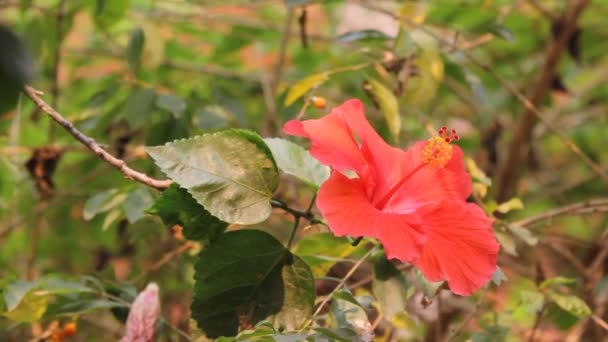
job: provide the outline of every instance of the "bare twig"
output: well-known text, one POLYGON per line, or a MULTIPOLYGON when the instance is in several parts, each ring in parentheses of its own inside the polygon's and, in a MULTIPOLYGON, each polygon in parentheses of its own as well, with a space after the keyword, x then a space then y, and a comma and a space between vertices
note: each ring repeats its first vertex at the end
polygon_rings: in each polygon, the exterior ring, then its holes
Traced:
POLYGON ((278 122, 276 103, 276 94, 282 79, 287 56, 287 52, 293 24, 295 16, 295 10, 293 7, 289 7, 287 11, 287 17, 283 31, 283 35, 279 46, 278 59, 274 67, 272 78, 270 80, 269 94, 266 95, 270 97, 267 102, 271 101, 273 105, 269 105, 268 111, 266 117, 266 129, 271 136, 276 134, 278 122))
MULTIPOLYGON (((549 120, 542 115, 536 106, 541 102, 534 103, 501 76, 491 67, 474 56, 467 50, 460 50, 465 57, 474 64, 493 77, 523 105, 526 111, 530 113, 539 120, 555 134, 556 134, 565 145, 594 171, 598 175, 608 181, 608 173, 598 165, 587 155, 564 133, 549 120)), ((354 1, 366 8, 379 12, 391 17, 396 20, 421 30, 440 42, 458 49, 459 47, 454 42, 442 35, 436 33, 421 25, 415 23, 408 18, 397 15, 390 11, 363 0, 354 1)), ((520 163, 516 163, 510 167, 517 167, 520 163)), ((578 18, 578 12, 576 17, 578 18)))
POLYGON ((150 177, 145 174, 135 170, 126 165, 125 161, 115 157, 103 148, 93 139, 85 135, 76 128, 71 122, 66 119, 58 112, 50 106, 40 97, 41 93, 30 86, 25 86, 24 91, 26 95, 35 103, 40 110, 47 114, 55 121, 65 128, 64 129, 79 141, 105 161, 123 173, 127 178, 132 179, 146 185, 159 190, 165 189, 173 182, 170 180, 158 180, 150 177))
POLYGON ((450 330, 450 334, 446 337, 445 342, 449 342, 458 336, 458 335, 471 320, 479 309, 488 290, 489 286, 490 285, 486 285, 483 290, 474 306, 462 322, 462 323, 452 330, 450 330))
MULTIPOLYGON (((57 39, 54 54, 53 71, 53 76, 51 88, 51 101, 52 107, 57 108, 60 94, 59 83, 61 59, 62 55, 61 51, 63 39, 63 29, 65 17, 65 0, 60 0, 57 6, 56 21, 56 35, 57 39)), ((54 140, 55 136, 55 126, 51 121, 49 124, 48 139, 51 144, 54 140)))
MULTIPOLYGON (((499 172, 496 197, 499 202, 506 200, 513 194, 514 186, 517 179, 517 174, 526 150, 532 138, 532 131, 540 118, 549 128, 554 125, 538 113, 536 107, 540 105, 544 99, 556 74, 558 63, 567 47, 569 40, 575 32, 578 19, 584 9, 588 4, 590 0, 581 0, 574 3, 565 14, 560 35, 548 45, 544 62, 539 75, 529 94, 529 101, 532 106, 525 106, 513 135, 505 162, 499 172)), ((598 166, 574 144, 568 138, 568 145, 578 153, 595 170, 604 178, 608 180, 608 175, 602 168, 598 166)), ((559 132, 560 137, 566 137, 559 129, 551 129, 555 132, 559 132)))
POLYGON ((161 268, 175 258, 193 248, 196 244, 192 241, 187 241, 175 249, 166 253, 155 263, 149 267, 146 268, 142 273, 135 277, 132 281, 136 282, 140 280, 148 274, 157 270, 161 268))
POLYGON ((318 316, 325 306, 333 296, 333 294, 345 285, 348 280, 355 272, 369 257, 377 248, 373 247, 362 256, 352 267, 349 271, 342 279, 339 283, 324 299, 319 305, 317 309, 313 314, 303 325, 299 330, 300 332, 307 328, 314 320, 318 316))
POLYGON ((512 225, 521 226, 529 226, 535 223, 559 216, 575 214, 599 212, 604 212, 608 211, 608 198, 600 198, 580 202, 547 211, 537 215, 524 219, 512 222, 511 223, 512 225))

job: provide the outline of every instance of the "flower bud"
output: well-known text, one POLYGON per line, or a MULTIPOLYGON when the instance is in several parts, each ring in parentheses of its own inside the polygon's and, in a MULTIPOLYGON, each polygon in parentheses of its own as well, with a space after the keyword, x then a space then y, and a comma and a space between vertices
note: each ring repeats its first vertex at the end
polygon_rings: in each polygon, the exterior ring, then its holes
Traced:
POLYGON ((125 335, 120 342, 150 342, 154 340, 156 329, 156 323, 160 315, 159 287, 154 283, 150 283, 137 297, 131 306, 126 325, 126 331, 125 335))

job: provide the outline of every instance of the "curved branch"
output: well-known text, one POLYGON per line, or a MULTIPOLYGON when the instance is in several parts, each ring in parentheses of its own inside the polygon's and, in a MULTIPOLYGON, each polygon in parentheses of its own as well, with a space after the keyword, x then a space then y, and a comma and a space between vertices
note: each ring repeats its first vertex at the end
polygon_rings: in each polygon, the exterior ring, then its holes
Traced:
POLYGON ((115 157, 102 147, 93 139, 85 135, 76 128, 71 122, 66 119, 58 112, 44 101, 40 96, 42 92, 38 91, 27 84, 24 88, 24 92, 36 105, 39 109, 48 115, 56 122, 60 124, 69 133, 102 159, 120 171, 128 178, 134 180, 158 190, 164 190, 172 184, 172 180, 160 180, 152 178, 145 174, 135 170, 129 167, 124 160, 115 157))

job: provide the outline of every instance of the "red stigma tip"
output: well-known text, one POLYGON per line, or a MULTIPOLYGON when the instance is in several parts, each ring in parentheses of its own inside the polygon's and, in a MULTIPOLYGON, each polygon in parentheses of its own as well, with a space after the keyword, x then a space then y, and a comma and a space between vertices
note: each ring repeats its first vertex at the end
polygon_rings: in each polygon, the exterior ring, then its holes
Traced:
POLYGON ((441 130, 446 131, 447 129, 447 127, 446 126, 442 126, 441 129, 441 130))
POLYGON ((455 140, 459 140, 459 136, 458 135, 454 135, 453 138, 455 140))
POLYGON ((452 140, 448 137, 445 137, 444 140, 448 143, 452 140))
POLYGON ((456 129, 452 129, 451 132, 454 134, 456 134, 456 129))

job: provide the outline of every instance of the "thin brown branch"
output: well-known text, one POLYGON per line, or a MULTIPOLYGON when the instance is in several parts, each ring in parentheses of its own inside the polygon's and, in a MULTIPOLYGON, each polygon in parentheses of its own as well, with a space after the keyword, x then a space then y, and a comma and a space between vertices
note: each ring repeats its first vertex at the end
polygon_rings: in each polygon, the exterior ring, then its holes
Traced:
POLYGON ((166 189, 172 182, 171 180, 159 180, 152 178, 145 174, 131 168, 126 164, 124 160, 115 157, 103 148, 93 139, 85 135, 76 128, 71 122, 66 119, 58 112, 54 108, 50 106, 40 97, 41 93, 30 86, 24 86, 24 93, 34 102, 39 109, 50 116, 54 121, 58 123, 69 133, 88 148, 102 159, 120 171, 128 178, 134 180, 151 187, 160 190, 166 189))
POLYGON ((295 16, 295 9, 289 6, 282 37, 279 48, 278 59, 274 67, 272 77, 269 81, 269 89, 266 89, 265 94, 268 109, 266 115, 266 127, 268 135, 275 135, 278 127, 278 116, 276 102, 277 91, 283 77, 283 74, 287 57, 287 52, 293 24, 295 16))
MULTIPOLYGON (((523 105, 526 111, 530 113, 544 124, 548 128, 575 154, 593 170, 598 175, 608 181, 608 173, 597 164, 587 155, 561 130, 557 127, 548 119, 544 117, 537 107, 538 103, 534 103, 501 76, 491 67, 474 56, 467 50, 461 50, 461 53, 471 62, 486 72, 495 79, 523 105)), ((439 42, 457 49, 459 48, 454 42, 442 35, 436 33, 421 25, 415 23, 408 18, 397 15, 390 11, 363 0, 354 1, 366 8, 389 16, 396 20, 421 30, 431 36, 439 42)), ((512 164, 512 167, 516 167, 520 164, 512 164)))
POLYGON ((178 256, 192 249, 196 244, 192 241, 187 241, 175 249, 166 253, 155 263, 149 267, 146 268, 142 273, 135 277, 132 281, 136 282, 140 280, 150 273, 158 270, 178 256))
MULTIPOLYGON (((57 108, 60 94, 60 88, 59 83, 62 52, 61 51, 64 32, 63 28, 66 14, 65 11, 65 0, 60 0, 57 6, 56 21, 55 25, 56 29, 56 44, 54 52, 53 69, 52 68, 53 77, 51 87, 51 101, 52 107, 57 108)), ((55 125, 51 122, 49 122, 48 139, 49 143, 53 143, 55 136, 55 125)))
POLYGON ((473 308, 459 326, 450 331, 450 334, 446 337, 445 342, 449 342, 456 338, 459 334, 464 328, 474 317, 477 312, 480 308, 482 304, 489 287, 489 285, 486 285, 479 297, 473 308))
MULTIPOLYGON (((555 40, 550 41, 546 51, 544 61, 538 77, 530 91, 528 97, 531 106, 525 106, 517 125, 509 147, 507 157, 498 174, 498 180, 496 196, 498 202, 504 201, 513 195, 520 168, 531 140, 534 127, 540 119, 549 127, 554 125, 537 112, 536 108, 543 102, 557 71, 557 67, 562 55, 567 48, 568 42, 577 29, 577 22, 584 9, 588 4, 590 0, 581 0, 575 2, 565 13, 560 34, 555 40)), ((587 161, 603 178, 608 180, 608 175, 602 168, 598 166, 574 144, 568 138, 568 145, 587 161)), ((561 137, 566 137, 558 128, 551 131, 559 132, 561 137)))
POLYGON ((559 216, 577 214, 586 213, 603 212, 608 211, 608 198, 600 198, 580 202, 553 209, 528 218, 512 222, 511 223, 512 225, 521 226, 529 226, 538 222, 554 218, 559 216))
POLYGON ((352 267, 349 271, 342 279, 339 283, 324 299, 319 305, 316 310, 313 314, 303 325, 299 330, 300 332, 307 328, 321 312, 325 306, 333 296, 333 294, 345 285, 348 280, 356 271, 371 255, 375 251, 376 247, 373 247, 362 256, 352 267))

